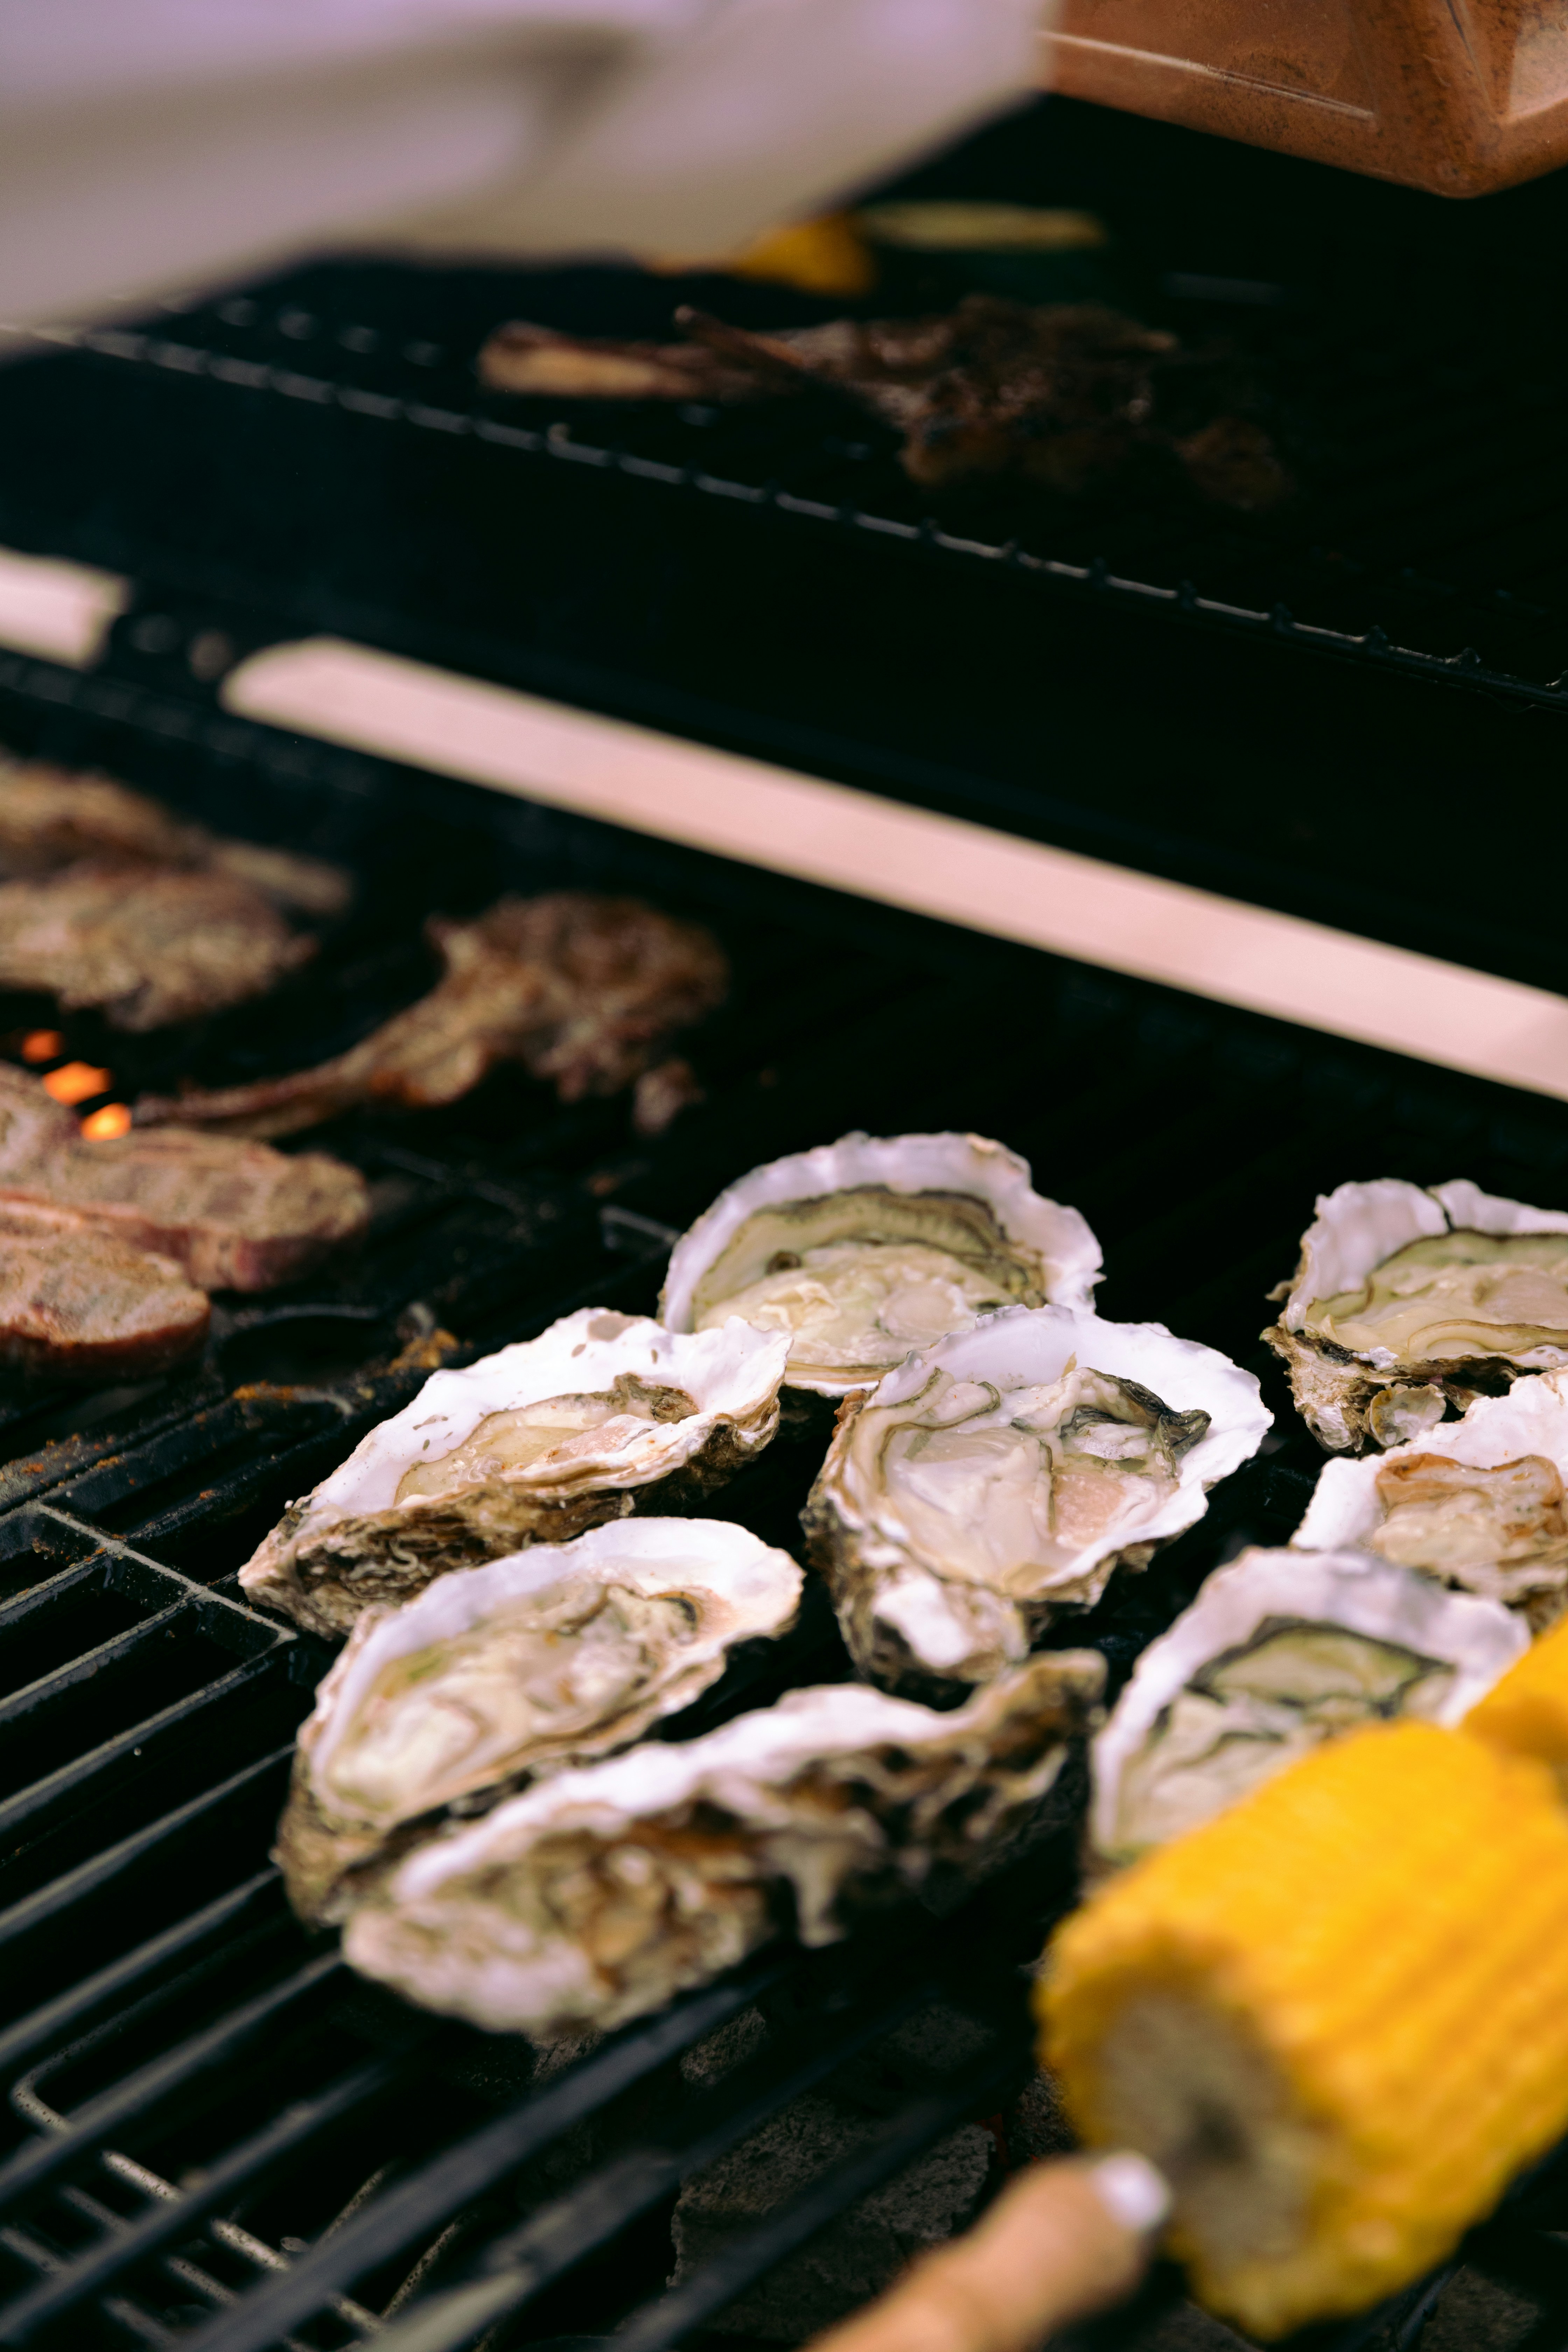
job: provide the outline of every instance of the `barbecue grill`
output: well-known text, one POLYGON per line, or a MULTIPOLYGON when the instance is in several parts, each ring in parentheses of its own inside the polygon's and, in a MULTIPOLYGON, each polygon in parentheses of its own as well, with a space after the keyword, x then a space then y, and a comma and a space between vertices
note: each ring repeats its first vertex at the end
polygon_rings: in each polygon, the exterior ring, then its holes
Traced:
MULTIPOLYGON (((1054 170, 1079 202, 1156 187, 1178 141, 1211 210, 1144 227, 1136 262, 1162 300, 1247 345, 1314 485, 1308 510, 1268 524, 1129 496, 1078 515, 1016 507, 926 514, 878 436, 824 409, 637 418, 480 398, 468 363, 483 331, 525 302, 567 324, 638 332, 671 292, 603 272, 526 282, 341 264, 40 350, 0 378, 0 412, 29 463, 0 467, 0 529, 13 546, 110 565, 135 583, 129 606, 89 666, 0 655, 0 741, 112 773, 227 830, 309 848, 354 868, 362 898, 306 976, 176 1042, 67 1021, 62 1052, 112 1070, 116 1090, 231 1081, 325 1058, 426 985, 419 918, 479 908, 501 887, 626 889, 712 925, 735 963, 732 997, 690 1046, 708 1098, 650 1142, 615 1101, 563 1108, 512 1073, 443 1114, 343 1119, 318 1135, 371 1180, 375 1216, 363 1252, 265 1301, 219 1310, 201 1366, 106 1393, 19 1389, 0 1399, 4 1792, 0 2342, 53 2347, 507 2347, 610 2337, 626 2352, 727 2339, 724 2313, 774 2266, 957 2126, 1005 2114, 1031 2069, 1023 1970, 1075 1892, 1076 1836, 1061 1824, 951 1917, 909 1907, 815 1955, 784 1944, 553 2072, 527 2045, 411 2012, 296 1926, 268 1857, 291 1746, 329 1652, 241 1601, 236 1571, 265 1528, 425 1378, 592 1301, 651 1311, 670 1238, 744 1168, 838 1133, 964 1127, 1001 1137, 1087 1214, 1106 1248, 1102 1313, 1162 1320, 1257 1370, 1279 1418, 1266 1452, 1215 1493, 1206 1520, 1069 1630, 1105 1651, 1114 1686, 1218 1559, 1295 1527, 1320 1461, 1256 1332, 1318 1190, 1383 1170, 1555 1202, 1568 1187, 1568 1118, 1560 1102, 1356 1043, 263 723, 234 686, 253 652, 321 627, 386 649, 1552 989, 1562 983, 1551 814, 1532 788, 1554 760, 1568 644, 1552 514, 1563 493, 1560 329, 1509 306, 1549 247, 1568 188, 1553 181, 1491 202, 1451 233, 1447 308, 1402 295, 1355 256, 1308 285, 1302 192, 1331 215, 1317 261, 1353 223, 1415 239, 1425 200, 1065 107, 1054 170), (862 2143, 669 2289, 668 2216, 678 2188, 808 2091, 853 2080, 869 2119, 862 2143), (1503 902, 1475 891, 1475 782, 1528 812, 1531 848, 1503 902), (947 2071, 903 2063, 888 2037, 936 2001, 967 2019, 981 2053, 947 2071), (1362 790, 1418 774, 1429 824, 1400 856, 1353 813, 1362 790), (1272 278, 1223 205, 1260 189, 1299 234, 1272 278), (716 2078, 681 2062, 753 2006, 769 2022, 767 2048, 716 2078)), ((1543 2163, 1460 2252, 1470 2304, 1487 2280, 1525 2303, 1532 2352, 1568 2334, 1568 2157, 1543 2163)), ((805 1408, 711 1507, 788 1546, 825 1435, 805 1408)), ((820 1600, 770 1656, 738 1659, 679 1734, 848 1666, 820 1600)), ((1447 2274, 1313 2345, 1417 2344, 1447 2274)), ((1026 144, 1015 127, 911 184, 1016 187, 1026 144)), ((1165 2271, 1086 2343, 1152 2347, 1181 2298, 1165 2271)), ((750 288, 744 315, 775 320, 794 299, 750 288)), ((14 999, 0 1024, 20 1036, 47 1008, 14 999)))

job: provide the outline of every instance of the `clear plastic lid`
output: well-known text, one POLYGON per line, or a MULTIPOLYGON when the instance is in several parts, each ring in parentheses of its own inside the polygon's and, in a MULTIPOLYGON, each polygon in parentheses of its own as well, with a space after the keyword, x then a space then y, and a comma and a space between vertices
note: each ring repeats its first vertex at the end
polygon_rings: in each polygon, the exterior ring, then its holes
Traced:
POLYGON ((1454 196, 1478 194, 1536 176, 1568 161, 1568 6, 1563 0, 1065 0, 1057 32, 1046 36, 1047 79, 1067 94, 1454 196))

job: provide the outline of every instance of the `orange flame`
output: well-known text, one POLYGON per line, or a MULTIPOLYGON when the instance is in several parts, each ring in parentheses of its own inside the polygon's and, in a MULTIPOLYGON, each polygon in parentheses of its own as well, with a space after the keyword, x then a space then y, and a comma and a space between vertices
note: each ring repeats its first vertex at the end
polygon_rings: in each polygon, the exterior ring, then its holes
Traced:
POLYGON ((129 1132, 132 1124, 132 1114, 128 1105, 115 1102, 104 1106, 80 1121, 79 1130, 84 1139, 94 1142, 118 1139, 129 1132))
POLYGON ((42 1081, 45 1090, 55 1101, 67 1106, 73 1106, 109 1090, 112 1083, 112 1073, 108 1069, 97 1068, 80 1062, 69 1062, 47 1075, 42 1081))
POLYGON ((22 1040, 20 1050, 22 1060, 28 1064, 37 1064, 57 1059, 62 1051, 64 1044, 63 1034, 52 1031, 42 1030, 27 1034, 22 1040))

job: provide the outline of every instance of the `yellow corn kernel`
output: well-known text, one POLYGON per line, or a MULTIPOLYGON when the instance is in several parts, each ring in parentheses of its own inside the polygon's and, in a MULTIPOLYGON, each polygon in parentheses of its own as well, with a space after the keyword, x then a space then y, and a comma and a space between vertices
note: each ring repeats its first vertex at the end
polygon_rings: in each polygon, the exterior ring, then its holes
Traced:
POLYGON ((876 282, 879 269, 874 251, 849 214, 834 213, 766 230, 743 248, 725 255, 662 255, 649 258, 647 266, 658 274, 684 274, 694 271, 718 271, 760 281, 780 283, 830 299, 855 299, 870 292, 876 282))
POLYGON ((1171 2249, 1188 2263, 1201 2300, 1259 2337, 1360 2309, 1422 2274, 1492 2205, 1511 2176, 1568 2127, 1568 1820, 1546 1769, 1458 1733, 1411 1721, 1365 1730, 1313 1752, 1205 1825, 1157 1850, 1105 1886, 1058 1932, 1041 1984, 1044 2058, 1061 2081, 1071 2117, 1089 2145, 1136 2147, 1165 2171, 1175 2195, 1171 2249))
POLYGON ((1566 1616, 1534 1643, 1463 1719, 1462 1729, 1493 1747, 1515 1754, 1532 1757, 1554 1769, 1561 1786, 1568 1792, 1568 1620, 1566 1616))

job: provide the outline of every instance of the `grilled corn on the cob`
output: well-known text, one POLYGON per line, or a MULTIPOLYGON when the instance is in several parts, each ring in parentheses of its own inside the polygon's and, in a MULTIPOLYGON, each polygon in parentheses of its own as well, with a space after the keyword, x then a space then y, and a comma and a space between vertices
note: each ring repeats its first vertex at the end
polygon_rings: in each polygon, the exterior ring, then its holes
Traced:
POLYGON ((1561 1792, 1568 1796, 1568 1618, 1564 1618, 1534 1643, 1463 1718, 1464 1730, 1504 1751, 1535 1758, 1556 1772, 1561 1792))
POLYGON ((1208 2305, 1259 2336, 1357 2309, 1421 2274, 1492 2204, 1511 2174, 1568 2126, 1568 1815, 1543 1765, 1459 1733, 1410 1722, 1364 1731, 1311 1754, 1214 1820, 1137 1863, 1065 1924, 1053 1944, 1041 1996, 1045 2055, 1089 2144, 1135 2147, 1159 2164, 1175 2191, 1172 2242, 1208 2305))

